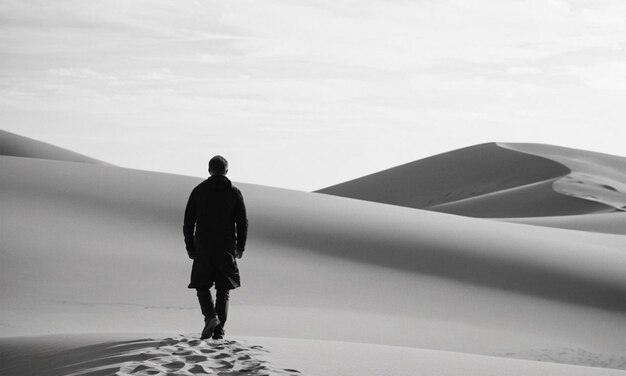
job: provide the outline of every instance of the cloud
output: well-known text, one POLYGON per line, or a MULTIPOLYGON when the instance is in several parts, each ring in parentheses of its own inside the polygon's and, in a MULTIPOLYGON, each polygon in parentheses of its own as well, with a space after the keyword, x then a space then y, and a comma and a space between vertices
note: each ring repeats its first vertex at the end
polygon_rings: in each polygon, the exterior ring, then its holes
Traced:
MULTIPOLYGON (((623 97, 626 51, 626 4, 622 1, 559 0, 393 1, 310 1, 258 0, 177 2, 172 0, 132 1, 5 1, 0 4, 0 118, 8 129, 67 130, 68 119, 81 119, 75 132, 93 134, 97 127, 112 127, 128 134, 128 144, 140 148, 152 141, 160 144, 166 139, 184 154, 190 134, 203 136, 228 148, 233 138, 252 167, 270 146, 274 157, 297 155, 305 171, 322 142, 328 146, 329 159, 342 160, 347 152, 360 158, 365 166, 373 163, 369 151, 387 149, 390 164, 484 141, 498 140, 548 142, 619 153, 623 146, 601 134, 615 134, 626 119, 626 109, 617 105, 623 97), (163 130, 158 137, 137 128, 149 126, 178 129, 179 138, 163 130), (590 122, 597 132, 586 137, 563 129, 583 129, 590 122)), ((262 177, 283 186, 299 187, 278 173, 262 177)), ((287 173, 310 183, 313 178, 297 170, 287 173)), ((155 156, 155 163, 161 171, 170 163, 155 156)), ((257 178, 251 167, 248 182, 257 178)), ((170 165, 170 170, 180 172, 180 166, 170 165)), ((132 160, 131 146, 125 155, 132 160)))
POLYGON ((626 90, 626 61, 611 61, 588 66, 570 66, 565 73, 575 79, 580 79, 588 86, 596 90, 604 90, 617 91, 622 93, 622 96, 626 90))
POLYGON ((48 70, 48 74, 59 77, 65 77, 70 78, 91 80, 108 81, 116 81, 119 79, 112 75, 107 74, 95 71, 91 69, 85 68, 62 68, 58 69, 52 69, 48 70))

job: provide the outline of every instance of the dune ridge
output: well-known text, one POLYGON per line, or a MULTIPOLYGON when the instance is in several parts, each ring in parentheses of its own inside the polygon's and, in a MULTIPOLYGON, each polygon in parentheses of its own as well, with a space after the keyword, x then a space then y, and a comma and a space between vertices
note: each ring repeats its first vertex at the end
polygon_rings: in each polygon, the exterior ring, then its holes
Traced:
MULTIPOLYGON (((623 188, 625 177, 618 172, 626 168, 625 158, 595 153, 592 163, 570 163, 569 161, 587 158, 594 153, 576 150, 543 145, 543 152, 528 152, 526 144, 487 143, 445 153, 409 163, 316 191, 321 193, 467 216, 485 218, 507 217, 512 218, 559 216, 592 213, 613 212, 620 209, 626 201, 623 188), (564 182, 586 180, 586 184, 578 184, 575 188, 564 182), (591 194, 589 187, 597 187, 591 194), (603 165, 610 163, 610 169, 603 165), (549 152, 553 149, 561 153, 549 152)), ((528 144, 531 149, 538 147, 528 144)))
POLYGON ((33 158, 54 160, 74 162, 99 164, 106 165, 110 164, 64 148, 9 132, 0 129, 0 155, 33 158))
POLYGON ((554 160, 568 167, 572 172, 556 180, 553 185, 555 191, 566 196, 575 197, 603 204, 622 211, 626 211, 626 158, 594 152, 540 144, 499 143, 500 146, 513 150, 554 160))

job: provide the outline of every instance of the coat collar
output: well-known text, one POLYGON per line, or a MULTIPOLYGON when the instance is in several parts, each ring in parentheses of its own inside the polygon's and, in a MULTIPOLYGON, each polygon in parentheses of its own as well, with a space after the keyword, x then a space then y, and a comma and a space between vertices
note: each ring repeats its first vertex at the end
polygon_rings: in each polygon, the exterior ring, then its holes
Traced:
POLYGON ((223 190, 228 189, 232 187, 232 183, 231 182, 226 176, 220 175, 213 175, 206 179, 206 182, 211 190, 223 190))

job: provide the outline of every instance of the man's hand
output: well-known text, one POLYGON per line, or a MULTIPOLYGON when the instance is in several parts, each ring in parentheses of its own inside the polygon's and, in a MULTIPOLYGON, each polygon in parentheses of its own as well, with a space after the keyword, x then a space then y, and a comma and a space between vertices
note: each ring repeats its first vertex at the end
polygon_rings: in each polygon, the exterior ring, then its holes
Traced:
POLYGON ((236 250, 236 257, 237 259, 241 259, 243 255, 243 251, 236 250))
POLYGON ((194 258, 193 251, 187 250, 188 256, 189 258, 193 260, 194 258))

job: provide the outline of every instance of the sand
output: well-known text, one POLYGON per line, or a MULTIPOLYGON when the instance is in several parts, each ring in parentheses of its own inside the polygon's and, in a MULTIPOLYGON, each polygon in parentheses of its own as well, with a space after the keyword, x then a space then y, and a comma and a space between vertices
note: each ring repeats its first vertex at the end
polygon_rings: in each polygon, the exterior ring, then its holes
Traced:
POLYGON ((594 367, 558 363, 550 360, 540 362, 508 358, 504 356, 494 357, 415 348, 331 341, 262 337, 249 337, 207 342, 181 335, 159 339, 149 338, 99 342, 95 336, 49 336, 12 339, 0 339, 0 348, 6 356, 0 370, 5 374, 34 374, 45 368, 47 375, 111 374, 124 375, 191 375, 212 374, 235 375, 347 375, 390 374, 402 376, 421 374, 454 375, 552 375, 556 376, 621 375, 623 371, 603 367, 623 367, 623 359, 616 358, 601 362, 591 354, 573 354, 579 356, 569 358, 570 362, 590 363, 589 357, 597 360, 594 367), (289 364, 298 364, 300 369, 288 368, 289 364))
POLYGON ((522 223, 534 225, 592 232, 626 235, 626 212, 618 212, 607 213, 559 216, 536 217, 516 218, 501 218, 500 220, 516 223, 522 223))
POLYGON ((501 143, 500 146, 513 150, 550 159, 562 164, 572 171, 555 182, 553 186, 556 192, 566 196, 579 198, 594 202, 601 203, 619 210, 626 210, 626 162, 626 158, 594 152, 551 146, 553 145, 501 143))
POLYGON ((71 372, 106 372, 93 368, 103 366, 129 372, 142 365, 165 374, 166 370, 186 375, 227 365, 205 354, 219 355, 236 370, 250 366, 235 355, 242 351, 267 373, 368 375, 384 373, 462 375, 468 374, 609 375, 626 364, 626 276, 625 236, 603 232, 571 230, 466 217, 328 195, 237 183, 245 196, 250 218, 249 246, 240 264, 243 286, 232 293, 226 347, 218 350, 219 344, 194 342, 203 323, 193 290, 186 289, 190 268, 182 240, 182 214, 189 192, 202 179, 95 164, 25 157, 1 156, 2 247, 0 251, 0 346, 3 356, 2 374, 55 374, 54 368, 72 366, 71 372), (112 358, 109 342, 131 341, 117 348, 127 364, 112 358), (156 358, 143 358, 132 351, 148 352, 156 358), (196 356, 197 364, 177 356, 196 356), (75 348, 64 357, 57 353, 75 348))
POLYGON ((547 145, 533 144, 487 143, 453 151, 413 162, 319 190, 318 192, 340 196, 466 216, 486 218, 511 218, 561 216, 594 213, 609 213, 626 208, 626 158, 604 154, 547 145))
POLYGON ((267 359, 268 350, 261 345, 251 344, 244 340, 234 340, 204 341, 194 338, 180 335, 161 339, 146 338, 118 341, 111 340, 99 342, 97 336, 54 336, 15 338, 0 340, 0 347, 3 351, 4 357, 2 367, 3 374, 39 374, 43 368, 46 375, 65 375, 70 376, 90 374, 145 375, 201 375, 218 373, 232 375, 300 375, 298 370, 275 368, 267 359), (32 359, 38 359, 38 365, 33 367, 32 359), (89 344, 78 345, 81 342, 89 344))
POLYGON ((34 158, 54 160, 101 164, 106 165, 110 164, 54 145, 25 137, 6 131, 0 129, 0 155, 34 158))

